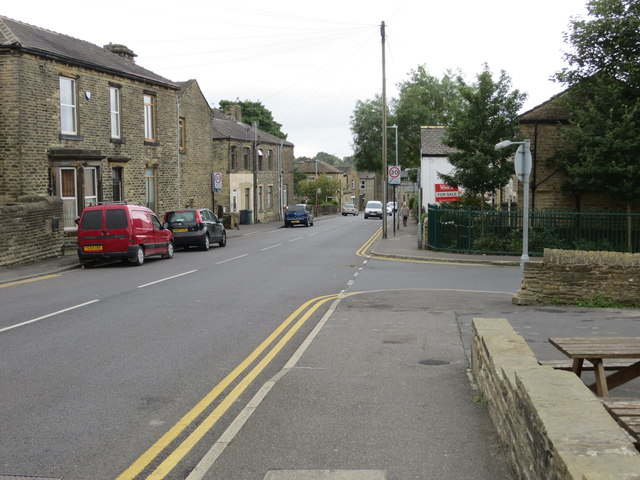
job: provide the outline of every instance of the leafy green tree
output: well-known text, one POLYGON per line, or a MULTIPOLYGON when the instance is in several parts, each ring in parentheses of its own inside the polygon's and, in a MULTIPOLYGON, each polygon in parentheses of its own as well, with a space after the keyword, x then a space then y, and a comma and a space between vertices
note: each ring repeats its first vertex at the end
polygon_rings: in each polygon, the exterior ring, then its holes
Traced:
POLYGON ((356 169, 360 171, 379 172, 382 168, 382 99, 378 94, 373 100, 361 101, 357 101, 354 112, 351 117, 351 128, 353 139, 354 154, 353 157, 356 169))
POLYGON ((287 139, 287 135, 281 131, 282 125, 274 120, 272 112, 269 110, 259 101, 255 102, 247 100, 243 101, 236 99, 235 101, 223 100, 219 101, 219 106, 222 111, 225 111, 226 107, 230 105, 239 105, 242 110, 242 119, 244 123, 251 124, 255 121, 258 122, 258 128, 263 131, 283 139, 287 139))
POLYGON ((494 80, 489 67, 485 65, 483 71, 477 75, 475 84, 468 84, 459 76, 457 82, 462 101, 460 109, 446 129, 445 144, 458 150, 449 155, 449 161, 454 168, 450 175, 440 175, 444 182, 452 186, 461 186, 471 193, 480 196, 504 187, 509 181, 514 171, 510 158, 513 152, 504 149, 495 151, 495 144, 504 139, 515 139, 518 135, 518 112, 527 96, 517 90, 511 90, 511 81, 508 75, 502 70, 498 79, 494 80))
MULTIPOLYGON (((447 125, 451 122, 455 111, 459 110, 461 100, 454 75, 449 71, 440 79, 428 73, 425 66, 421 65, 417 69, 410 72, 408 80, 398 84, 399 94, 397 99, 392 99, 390 103, 398 126, 398 149, 399 163, 404 167, 417 167, 420 159, 421 137, 421 127, 426 125, 433 126, 447 125)), ((390 137, 388 141, 391 147, 395 150, 395 138, 390 137)), ((389 136, 394 133, 390 129, 389 136)))
POLYGON ((294 183, 294 194, 298 197, 302 197, 303 195, 301 188, 302 182, 306 180, 308 175, 304 173, 299 171, 298 169, 294 167, 293 177, 294 183))
POLYGON ((324 162, 331 165, 335 165, 340 163, 341 162, 340 158, 334 155, 324 152, 318 152, 315 157, 316 160, 324 162))
POLYGON ((570 65, 555 77, 569 86, 565 96, 572 126, 564 131, 567 146, 559 151, 553 160, 567 171, 568 177, 565 187, 566 191, 578 196, 587 193, 602 193, 625 200, 629 211, 632 203, 640 198, 640 63, 638 59, 638 47, 640 43, 640 0, 590 0, 587 4, 589 19, 574 19, 564 39, 572 44, 573 51, 564 55, 570 65))
POLYGON ((316 195, 320 204, 325 202, 323 201, 328 197, 336 198, 338 196, 340 189, 340 184, 339 180, 335 180, 326 175, 320 175, 317 180, 313 181, 305 179, 298 184, 299 190, 297 194, 300 198, 307 197, 313 203, 315 203, 316 195), (317 194, 318 187, 321 193, 317 194))
POLYGON ((633 88, 640 88, 640 64, 638 60, 640 41, 640 0, 589 0, 586 5, 588 14, 588 19, 577 18, 572 20, 569 31, 564 34, 565 43, 572 44, 573 50, 564 54, 564 58, 569 65, 555 77, 565 84, 573 85, 596 74, 615 79, 633 88))

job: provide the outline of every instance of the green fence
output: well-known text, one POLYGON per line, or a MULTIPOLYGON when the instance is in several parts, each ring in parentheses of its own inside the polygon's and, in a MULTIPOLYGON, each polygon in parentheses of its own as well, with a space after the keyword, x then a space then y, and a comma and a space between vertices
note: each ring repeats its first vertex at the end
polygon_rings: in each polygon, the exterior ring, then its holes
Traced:
MULTIPOLYGON (((529 255, 541 256, 545 248, 577 250, 632 252, 640 252, 640 213, 612 213, 529 211, 529 255)), ((455 252, 518 255, 522 253, 523 219, 521 211, 506 211, 459 209, 449 209, 436 205, 428 205, 427 245, 429 249, 455 252)))

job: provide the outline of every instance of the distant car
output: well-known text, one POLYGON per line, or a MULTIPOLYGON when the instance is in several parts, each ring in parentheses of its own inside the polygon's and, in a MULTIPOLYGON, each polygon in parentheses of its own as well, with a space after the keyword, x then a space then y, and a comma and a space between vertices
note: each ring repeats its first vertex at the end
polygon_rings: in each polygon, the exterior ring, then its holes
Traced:
POLYGON ((342 208, 342 216, 351 215, 357 216, 359 213, 358 209, 356 208, 354 204, 345 204, 342 208))
POLYGON ((225 228, 223 224, 211 210, 204 208, 198 208, 196 209, 186 209, 170 211, 166 212, 164 218, 164 224, 173 234, 174 242, 176 246, 187 248, 191 246, 199 247, 205 251, 210 249, 211 244, 216 243, 221 247, 226 246, 227 237, 225 228))
POLYGON ((387 202, 387 208, 386 206, 387 215, 392 215, 392 213, 397 212, 397 203, 395 202, 387 202))
POLYGON ((142 265, 147 257, 157 255, 169 259, 173 257, 174 251, 174 240, 171 232, 162 225, 152 210, 142 206, 114 203, 86 207, 75 221, 78 226, 77 235, 78 246, 77 251, 80 263, 88 268, 102 261, 116 259, 126 260, 136 265, 142 265))
POLYGON ((370 217, 374 217, 383 218, 383 205, 381 201, 368 201, 365 208, 364 214, 364 218, 367 219, 370 217))
POLYGON ((294 204, 288 206, 285 215, 284 228, 291 227, 297 225, 313 226, 313 216, 311 212, 307 209, 307 205, 303 204, 294 204))

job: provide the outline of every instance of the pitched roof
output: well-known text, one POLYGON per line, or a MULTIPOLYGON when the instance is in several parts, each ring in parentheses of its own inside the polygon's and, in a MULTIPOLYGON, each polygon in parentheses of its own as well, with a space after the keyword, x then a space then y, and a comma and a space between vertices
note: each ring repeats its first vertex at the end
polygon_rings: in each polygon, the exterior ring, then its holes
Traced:
POLYGON ((317 167, 315 161, 304 161, 297 166, 299 172, 310 174, 315 174, 317 168, 318 174, 343 174, 343 171, 325 162, 321 161, 317 161, 317 167))
POLYGON ((457 151, 455 148, 449 147, 443 144, 443 140, 446 132, 444 126, 423 126, 421 129, 421 156, 438 157, 442 156, 445 157, 449 154, 457 151))
POLYGON ((0 15, 0 49, 11 49, 44 56, 51 59, 96 70, 172 88, 178 88, 175 84, 169 80, 137 65, 132 61, 91 43, 8 18, 0 15))
MULTIPOLYGON (((232 118, 226 115, 218 109, 213 109, 214 116, 213 117, 214 139, 220 140, 227 139, 249 142, 253 142, 254 138, 254 134, 252 126, 243 122, 239 122, 232 118)), ((293 147, 294 144, 264 131, 257 129, 258 140, 259 144, 265 144, 280 145, 282 141, 283 146, 293 147)))

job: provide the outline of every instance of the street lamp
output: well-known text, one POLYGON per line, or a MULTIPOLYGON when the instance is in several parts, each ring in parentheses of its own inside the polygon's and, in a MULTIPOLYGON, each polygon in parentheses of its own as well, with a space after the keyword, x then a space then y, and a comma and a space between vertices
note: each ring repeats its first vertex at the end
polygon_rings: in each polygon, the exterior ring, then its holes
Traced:
POLYGON ((495 145, 495 149, 498 150, 513 145, 519 145, 515 155, 514 165, 516 174, 519 180, 523 182, 524 197, 523 206, 523 230, 522 253, 520 261, 520 269, 522 274, 524 268, 524 264, 529 261, 528 248, 529 218, 529 178, 532 166, 532 158, 530 150, 530 140, 526 139, 521 142, 515 142, 508 140, 502 141, 495 145))
POLYGON ((423 228, 421 220, 422 220, 422 209, 421 186, 421 168, 407 168, 404 172, 408 172, 412 170, 416 170, 417 172, 416 181, 417 179, 417 189, 418 211, 418 216, 417 220, 418 224, 417 236, 418 242, 418 249, 423 249, 422 240, 423 234, 422 228, 423 228))

